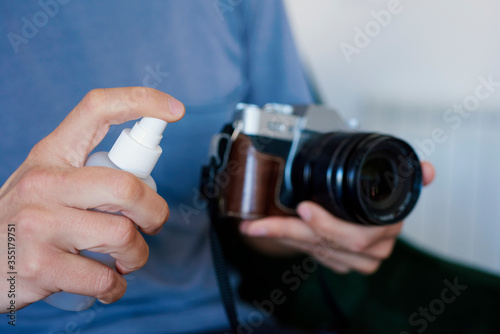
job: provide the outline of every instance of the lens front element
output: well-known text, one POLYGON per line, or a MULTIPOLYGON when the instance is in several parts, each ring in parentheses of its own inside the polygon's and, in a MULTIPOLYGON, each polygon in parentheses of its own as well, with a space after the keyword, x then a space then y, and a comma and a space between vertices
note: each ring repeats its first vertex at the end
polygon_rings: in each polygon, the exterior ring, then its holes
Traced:
POLYGON ((397 192, 398 184, 394 184, 389 180, 388 175, 394 175, 397 170, 395 164, 390 160, 380 155, 371 157, 365 162, 361 169, 360 178, 360 188, 365 202, 371 207, 379 210, 389 206, 397 192))
POLYGON ((363 224, 380 225, 398 222, 405 218, 414 207, 419 196, 422 183, 422 175, 420 163, 413 149, 405 142, 391 136, 372 133, 327 133, 314 137, 304 144, 295 158, 292 167, 292 183, 296 201, 311 200, 317 202, 339 218, 363 224))

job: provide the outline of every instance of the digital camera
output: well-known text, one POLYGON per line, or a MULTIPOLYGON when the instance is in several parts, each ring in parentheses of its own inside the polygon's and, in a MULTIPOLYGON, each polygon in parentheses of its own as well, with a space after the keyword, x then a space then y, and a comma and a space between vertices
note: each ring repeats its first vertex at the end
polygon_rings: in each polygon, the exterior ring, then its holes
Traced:
POLYGON ((302 201, 309 200, 319 204, 334 215, 344 220, 367 225, 383 225, 401 221, 412 211, 418 199, 422 185, 422 173, 420 163, 414 150, 405 142, 389 135, 366 132, 357 132, 349 128, 335 111, 318 105, 296 105, 268 104, 261 108, 255 105, 241 103, 237 105, 234 122, 225 126, 223 130, 212 138, 210 165, 204 168, 204 180, 210 179, 203 192, 207 197, 217 198, 219 216, 243 219, 256 219, 272 215, 296 215, 296 207, 302 201))

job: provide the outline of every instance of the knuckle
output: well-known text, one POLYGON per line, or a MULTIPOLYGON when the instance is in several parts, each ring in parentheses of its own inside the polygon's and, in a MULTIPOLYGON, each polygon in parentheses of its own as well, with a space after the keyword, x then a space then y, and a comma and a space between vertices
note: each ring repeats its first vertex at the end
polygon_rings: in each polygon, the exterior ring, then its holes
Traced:
POLYGON ((129 219, 124 217, 125 222, 119 225, 118 231, 116 233, 117 237, 115 246, 119 248, 128 248, 133 245, 134 245, 136 241, 138 236, 138 232, 133 223, 129 219))
POLYGON ((95 285, 96 297, 99 298, 108 297, 113 291, 115 287, 118 283, 118 279, 117 277, 111 268, 107 267, 108 268, 104 268, 104 271, 100 273, 98 278, 95 281, 95 285))
POLYGON ((23 256, 22 276, 26 279, 31 280, 33 279, 38 280, 43 277, 46 270, 49 266, 46 260, 47 258, 39 254, 34 252, 30 252, 29 256, 23 256))
POLYGON ((128 273, 139 269, 145 265, 149 257, 149 248, 147 244, 144 240, 135 226, 128 218, 122 217, 125 222, 121 224, 116 233, 116 237, 112 247, 122 254, 126 253, 130 259, 130 263, 125 266, 128 273))
POLYGON ((147 101, 150 97, 152 93, 153 89, 148 87, 137 86, 136 88, 135 86, 132 92, 132 97, 138 102, 147 101))
POLYGON ((40 141, 33 146, 33 147, 30 151, 28 156, 26 160, 28 161, 33 160, 35 160, 41 157, 48 151, 52 148, 50 144, 50 139, 49 141, 47 136, 40 141))
POLYGON ((138 257, 136 266, 130 269, 133 271, 137 270, 141 268, 146 264, 149 257, 149 249, 148 245, 144 242, 144 246, 143 250, 139 253, 139 257, 138 257))
POLYGON ((370 241, 368 237, 364 236, 359 236, 354 238, 353 238, 349 244, 347 245, 347 249, 352 252, 355 253, 363 253, 368 247, 370 243, 370 241))
POLYGON ((123 269, 120 273, 125 274, 135 271, 143 267, 147 263, 149 256, 149 248, 146 242, 142 242, 141 245, 134 249, 133 258, 128 260, 126 264, 122 263, 121 265, 123 269))
POLYGON ((18 231, 20 235, 22 235, 24 240, 29 241, 34 236, 38 238, 40 228, 44 229, 41 223, 43 219, 44 214, 43 210, 37 208, 31 207, 25 207, 17 213, 15 219, 18 231))
POLYGON ((153 234, 155 234, 159 232, 168 219, 170 214, 170 212, 168 204, 164 201, 163 202, 163 203, 159 208, 158 212, 157 217, 153 222, 153 226, 151 228, 153 234))
POLYGON ((54 181, 54 177, 53 173, 46 169, 38 168, 34 168, 25 172, 18 182, 16 187, 17 191, 21 198, 25 198, 32 195, 37 192, 41 189, 46 189, 46 187, 54 181))
POLYGON ((102 105, 105 100, 105 93, 104 89, 93 89, 87 93, 81 102, 84 111, 89 112, 91 112, 95 110, 101 105, 102 105))
POLYGON ((16 213, 14 217, 17 233, 20 237, 18 241, 23 243, 19 245, 24 251, 20 252, 22 267, 22 276, 29 279, 39 280, 46 272, 46 268, 53 266, 53 257, 46 256, 46 252, 39 247, 46 241, 46 226, 43 222, 47 221, 45 217, 47 213, 43 210, 35 207, 25 207, 16 213), (29 247, 24 247, 24 245, 29 245, 29 247))
POLYGON ((352 252, 355 253, 361 253, 365 251, 369 244, 369 239, 363 236, 359 236, 350 240, 352 241, 347 245, 347 249, 352 252))
POLYGON ((136 177, 132 174, 125 172, 117 173, 113 181, 112 188, 113 196, 123 203, 132 203, 142 194, 143 188, 141 181, 136 177))
POLYGON ((333 236, 329 235, 324 235, 326 236, 316 236, 315 238, 316 240, 316 244, 333 249, 337 249, 342 248, 342 244, 333 236))

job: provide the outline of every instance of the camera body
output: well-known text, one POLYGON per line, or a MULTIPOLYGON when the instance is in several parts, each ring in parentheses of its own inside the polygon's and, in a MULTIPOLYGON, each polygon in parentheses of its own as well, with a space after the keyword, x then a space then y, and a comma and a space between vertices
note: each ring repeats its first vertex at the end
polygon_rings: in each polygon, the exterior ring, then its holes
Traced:
MULTIPOLYGON (((296 215, 295 207, 302 201, 307 200, 316 202, 339 218, 361 224, 380 225, 401 221, 413 208, 418 198, 422 183, 422 174, 416 154, 408 144, 394 137, 373 133, 353 132, 335 111, 318 105, 302 105, 267 104, 262 108, 255 105, 239 103, 236 109, 234 122, 225 126, 222 132, 213 137, 211 147, 212 182, 217 186, 218 211, 221 216, 243 219, 256 219, 272 215, 296 215)), ((208 172, 205 167, 205 181, 208 172)))

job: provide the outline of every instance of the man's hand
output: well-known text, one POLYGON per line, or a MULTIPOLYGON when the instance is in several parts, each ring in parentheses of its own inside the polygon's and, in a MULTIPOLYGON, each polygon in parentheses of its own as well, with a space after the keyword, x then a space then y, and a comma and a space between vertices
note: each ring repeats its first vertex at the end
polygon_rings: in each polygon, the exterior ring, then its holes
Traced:
MULTIPOLYGON (((313 256, 319 261, 336 272, 345 273, 355 270, 365 274, 370 274, 376 271, 383 260, 391 254, 395 241, 402 228, 402 222, 385 226, 365 226, 343 221, 335 217, 320 206, 312 202, 302 202, 297 209, 300 218, 290 217, 271 217, 253 221, 247 221, 240 225, 240 231, 245 235, 254 238, 247 238, 248 242, 263 252, 277 254, 283 254, 300 251, 313 256)), ((422 163, 424 184, 426 185, 432 182, 435 174, 434 169, 430 163, 422 163)))
MULTIPOLYGON (((147 261, 149 249, 145 241, 136 227, 148 234, 157 234, 168 218, 169 210, 166 202, 143 182, 130 173, 103 167, 83 167, 87 156, 104 137, 112 124, 117 124, 144 116, 154 117, 170 122, 178 121, 184 115, 184 106, 171 96, 154 89, 139 87, 94 90, 88 93, 55 130, 34 147, 23 164, 14 172, 0 190, 0 272, 3 276, 9 271, 16 271, 16 308, 20 309, 55 292, 63 291, 96 297, 106 303, 114 302, 123 296, 126 289, 126 280, 119 274, 127 274, 142 267, 147 261), (116 260, 116 271, 103 264, 79 255, 79 251, 84 249, 111 254, 116 260), (16 256, 15 270, 7 267, 8 224, 15 226, 15 237, 16 256), (123 215, 109 214, 120 211, 123 215), (89 211, 95 209, 103 212, 89 211)), ((0 309, 5 311, 10 302, 7 298, 8 282, 4 278, 0 282, 0 309)))

